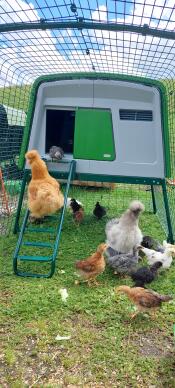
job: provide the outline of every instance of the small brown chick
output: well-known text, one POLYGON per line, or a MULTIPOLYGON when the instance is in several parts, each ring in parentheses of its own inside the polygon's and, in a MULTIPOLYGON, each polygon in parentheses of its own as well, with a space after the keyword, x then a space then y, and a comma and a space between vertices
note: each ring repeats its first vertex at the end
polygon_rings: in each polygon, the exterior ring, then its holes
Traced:
POLYGON ((105 269, 105 265, 106 265, 103 253, 107 248, 107 244, 103 243, 98 246, 97 251, 87 258, 87 259, 76 262, 75 266, 78 271, 80 275, 84 280, 88 282, 88 285, 90 285, 90 282, 95 280, 97 276, 101 274, 105 269))
POLYGON ((122 292, 126 294, 131 301, 135 304, 137 308, 137 312, 132 315, 133 319, 139 312, 148 311, 152 310, 154 313, 157 308, 161 306, 162 302, 164 302, 169 301, 173 299, 171 296, 167 295, 161 295, 154 291, 149 289, 145 289, 140 287, 134 287, 132 288, 128 286, 122 285, 124 286, 120 286, 115 289, 116 292, 122 292))
POLYGON ((73 217, 74 219, 77 223, 81 223, 84 217, 84 212, 83 208, 80 208, 79 210, 73 213, 73 217))

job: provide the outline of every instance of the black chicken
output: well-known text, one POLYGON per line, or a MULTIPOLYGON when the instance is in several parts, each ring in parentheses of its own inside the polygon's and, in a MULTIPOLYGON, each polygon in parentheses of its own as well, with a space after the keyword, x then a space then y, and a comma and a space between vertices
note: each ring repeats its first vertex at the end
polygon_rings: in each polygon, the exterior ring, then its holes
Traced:
POLYGON ((155 250, 156 251, 164 253, 165 249, 157 240, 155 240, 150 236, 146 236, 148 235, 144 236, 142 241, 141 244, 142 246, 146 248, 155 250))
POLYGON ((99 221, 102 217, 106 215, 106 209, 102 206, 101 206, 99 202, 97 202, 93 211, 94 216, 96 216, 99 221))
POLYGON ((70 202, 70 206, 73 212, 74 213, 80 210, 82 207, 73 197, 70 202))
POLYGON ((158 261, 153 264, 153 265, 149 267, 145 267, 145 266, 140 268, 136 271, 131 273, 132 280, 135 282, 135 287, 144 287, 145 284, 150 283, 154 280, 157 274, 158 269, 162 266, 162 262, 158 261))
POLYGON ((73 214, 73 216, 74 220, 78 222, 78 223, 82 222, 82 221, 84 217, 84 211, 82 206, 73 198, 72 198, 70 202, 70 206, 72 210, 73 214))

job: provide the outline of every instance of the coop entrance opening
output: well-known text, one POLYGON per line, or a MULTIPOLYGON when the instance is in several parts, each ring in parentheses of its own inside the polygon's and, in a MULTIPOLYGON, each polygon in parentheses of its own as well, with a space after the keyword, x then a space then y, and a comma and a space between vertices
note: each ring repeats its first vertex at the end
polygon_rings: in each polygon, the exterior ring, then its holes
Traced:
POLYGON ((75 111, 71 110, 46 109, 46 153, 48 153, 50 148, 54 145, 59 146, 63 149, 64 153, 73 153, 74 136, 75 116, 75 111))

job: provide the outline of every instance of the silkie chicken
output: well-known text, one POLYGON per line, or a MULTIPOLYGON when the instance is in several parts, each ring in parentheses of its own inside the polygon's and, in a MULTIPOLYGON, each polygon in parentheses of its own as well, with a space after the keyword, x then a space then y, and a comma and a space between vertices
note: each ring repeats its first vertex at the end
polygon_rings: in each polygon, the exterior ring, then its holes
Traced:
POLYGON ((156 250, 154 251, 162 252, 162 254, 165 250, 165 247, 158 242, 158 241, 154 239, 150 236, 146 236, 148 235, 144 236, 142 241, 141 244, 142 246, 146 248, 156 250))
POLYGON ((61 147, 53 146, 52 146, 49 151, 49 154, 52 159, 61 160, 64 156, 64 152, 61 147))
POLYGON ((108 247, 106 251, 106 261, 109 266, 113 269, 115 274, 119 274, 124 276, 130 274, 137 269, 138 260, 138 256, 137 251, 139 248, 135 248, 134 253, 134 254, 129 253, 127 254, 118 254, 117 251, 114 250, 110 247, 108 247))
POLYGON ((88 282, 88 286, 92 282, 98 283, 95 280, 97 276, 101 274, 105 269, 105 264, 106 266, 104 255, 104 251, 106 250, 107 246, 104 242, 98 246, 97 251, 87 258, 83 260, 76 262, 75 266, 78 271, 79 275, 81 276, 83 280, 88 282))
POLYGON ((73 198, 72 198, 70 202, 70 206, 72 210, 73 214, 73 216, 74 220, 78 223, 81 223, 84 217, 84 210, 80 204, 73 198))
POLYGON ((39 219, 47 215, 54 213, 62 207, 64 203, 64 196, 60 190, 60 186, 56 179, 50 176, 46 165, 44 161, 40 157, 39 153, 35 150, 30 150, 32 151, 27 152, 25 156, 27 161, 31 168, 32 177, 30 182, 28 186, 28 206, 31 213, 31 217, 35 219, 39 219))
POLYGON ((144 205, 139 201, 132 201, 129 207, 123 214, 119 219, 115 219, 108 222, 105 229, 107 238, 107 244, 119 253, 129 253, 133 254, 133 251, 136 246, 141 244, 143 237, 142 233, 138 225, 139 221, 139 217, 140 213, 144 210, 144 205))
POLYGON ((111 220, 107 222, 105 229, 105 230, 106 236, 107 234, 111 229, 113 226, 118 224, 119 222, 119 218, 115 218, 111 219, 111 220))
POLYGON ((167 302, 173 299, 171 296, 167 295, 161 295, 156 292, 152 290, 139 287, 134 287, 132 288, 128 286, 122 285, 124 286, 120 286, 115 289, 116 293, 120 292, 125 293, 132 302, 136 305, 137 309, 137 310, 133 315, 132 313, 132 318, 134 318, 139 312, 150 311, 155 312, 156 309, 161 306, 162 302, 167 302))
POLYGON ((170 247, 167 246, 162 254, 162 252, 157 252, 157 251, 142 247, 140 247, 140 249, 146 256, 148 263, 151 265, 158 261, 160 261, 162 262, 162 266, 164 269, 168 269, 171 265, 172 261, 172 256, 175 256, 175 248, 174 246, 170 247))
POLYGON ((104 216, 106 215, 106 209, 102 206, 101 206, 99 202, 97 202, 93 211, 94 216, 99 220, 104 216))
POLYGON ((147 284, 150 283, 156 278, 158 269, 162 266, 162 262, 157 261, 157 262, 152 265, 153 266, 147 267, 146 266, 139 268, 136 272, 132 272, 131 275, 132 280, 135 282, 134 287, 144 287, 146 283, 147 284))

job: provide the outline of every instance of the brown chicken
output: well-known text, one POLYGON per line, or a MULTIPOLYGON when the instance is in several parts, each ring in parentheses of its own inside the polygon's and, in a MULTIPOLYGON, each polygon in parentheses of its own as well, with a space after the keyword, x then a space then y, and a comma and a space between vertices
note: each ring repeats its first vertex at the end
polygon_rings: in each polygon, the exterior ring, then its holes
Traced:
POLYGON ((27 161, 31 167, 32 177, 28 187, 28 206, 31 213, 31 217, 38 219, 42 218, 43 216, 48 215, 57 211, 63 206, 64 202, 64 196, 60 190, 60 186, 56 179, 50 176, 46 165, 44 161, 40 157, 39 153, 35 150, 30 150, 32 151, 27 152, 25 156, 27 161))
POLYGON ((73 217, 75 221, 79 224, 81 223, 84 217, 84 210, 81 208, 80 210, 74 213, 73 212, 73 217))
POLYGON ((107 248, 107 244, 103 243, 98 246, 97 251, 87 258, 88 259, 78 261, 75 265, 76 268, 83 279, 88 282, 89 286, 91 281, 92 281, 98 284, 95 280, 97 276, 101 274, 105 269, 105 261, 103 253, 107 248))
POLYGON ((165 295, 161 295, 156 292, 152 290, 139 287, 135 287, 131 288, 128 286, 122 285, 124 286, 120 286, 115 289, 116 292, 121 292, 125 293, 132 302, 136 305, 137 309, 137 310, 132 316, 133 319, 139 312, 148 311, 156 312, 155 311, 156 309, 161 306, 162 302, 164 302, 169 301, 173 299, 171 296, 165 295))

